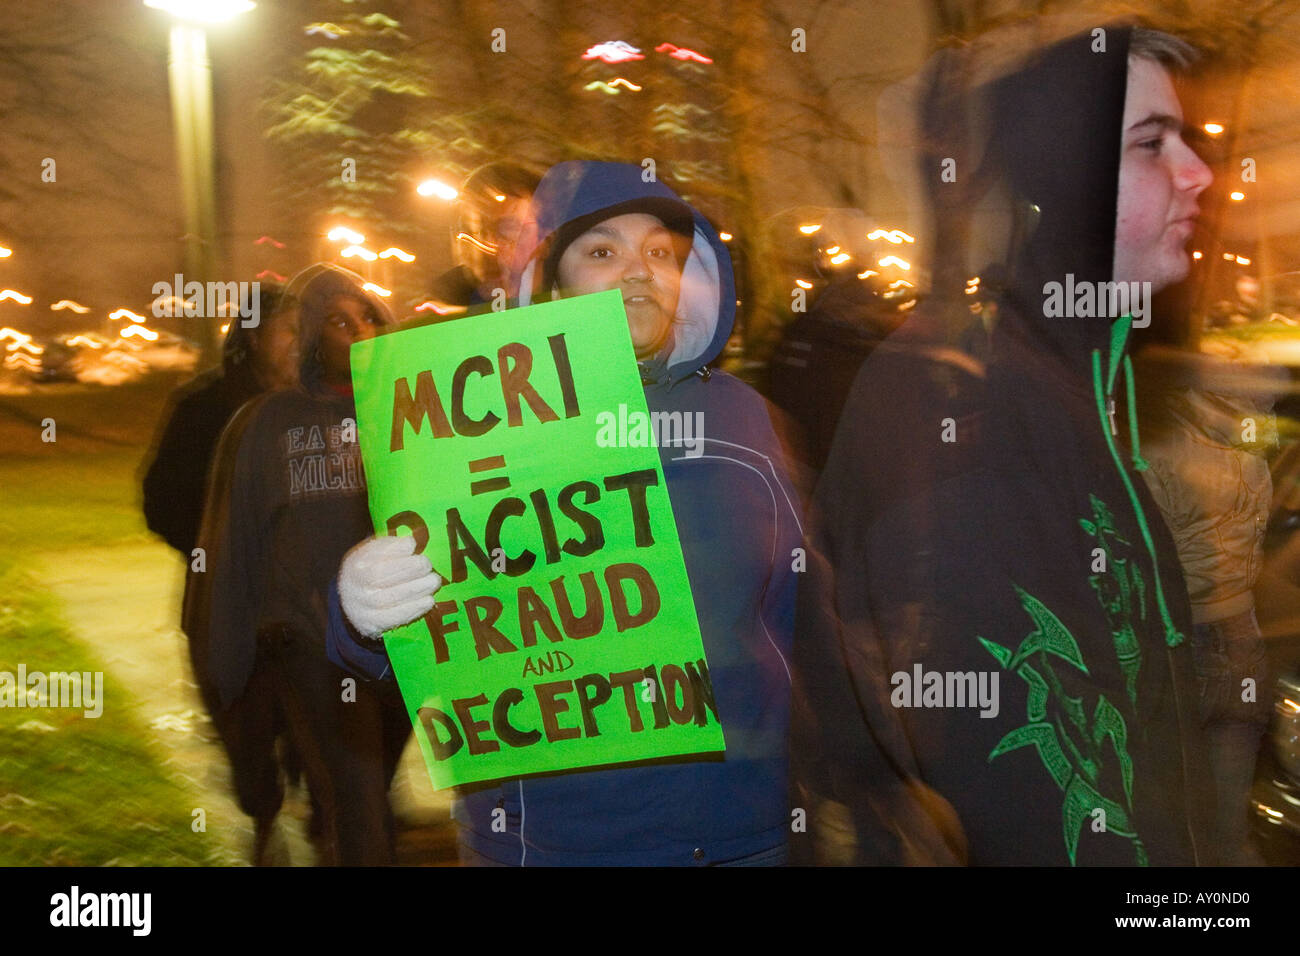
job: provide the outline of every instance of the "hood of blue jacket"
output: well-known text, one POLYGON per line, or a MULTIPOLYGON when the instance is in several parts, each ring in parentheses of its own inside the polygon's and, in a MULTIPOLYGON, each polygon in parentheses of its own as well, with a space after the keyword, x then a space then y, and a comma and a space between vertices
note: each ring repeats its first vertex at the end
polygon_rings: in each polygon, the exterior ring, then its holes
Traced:
MULTIPOLYGON (((551 236, 571 221, 640 200, 670 201, 690 210, 694 223, 694 236, 683 268, 681 289, 673 327, 673 347, 666 361, 670 380, 675 382, 718 357, 733 330, 736 302, 734 277, 729 253, 711 224, 671 189, 659 182, 643 182, 643 169, 639 165, 588 161, 570 161, 554 165, 544 176, 534 194, 532 212, 536 234, 532 254, 521 278, 520 306, 534 303, 533 283, 541 272, 551 236)), ((535 300, 547 300, 552 290, 539 291, 535 300)))

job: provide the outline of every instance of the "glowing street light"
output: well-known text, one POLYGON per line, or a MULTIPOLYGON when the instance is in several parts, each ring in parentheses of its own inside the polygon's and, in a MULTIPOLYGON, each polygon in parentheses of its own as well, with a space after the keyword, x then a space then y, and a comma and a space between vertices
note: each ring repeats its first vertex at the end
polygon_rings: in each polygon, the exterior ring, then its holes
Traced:
POLYGON ((142 323, 147 321, 145 317, 125 308, 121 308, 109 314, 108 318, 112 321, 116 321, 123 318, 128 318, 134 323, 142 323))
POLYGON ((1234 190, 1229 194, 1229 198, 1234 201, 1243 201, 1245 198, 1245 193, 1241 191, 1234 190))
POLYGON ((331 241, 346 241, 354 245, 359 245, 364 242, 364 236, 346 227, 339 226, 332 229, 327 233, 327 238, 331 241))
MULTIPOLYGON (((165 11, 176 19, 170 30, 168 70, 183 209, 186 276, 201 283, 213 279, 219 259, 216 226, 211 71, 204 25, 219 23, 255 8, 252 0, 145 0, 145 6, 165 11)), ((219 347, 215 326, 203 324, 204 355, 212 359, 219 347)))
POLYGON ((363 290, 372 292, 382 297, 388 297, 392 295, 391 290, 385 288, 373 282, 367 282, 363 284, 363 290))
POLYGON ((376 253, 359 245, 351 245, 341 251, 341 256, 345 258, 359 257, 368 262, 374 261, 379 257, 376 253))
POLYGON ((887 230, 877 228, 867 235, 867 239, 873 241, 883 238, 893 244, 900 244, 904 242, 911 243, 915 241, 913 237, 899 229, 887 230))
POLYGON ((703 64, 711 64, 715 61, 710 58, 693 50, 679 47, 665 41, 655 48, 656 52, 668 53, 671 57, 681 60, 688 60, 703 64))
POLYGON ((808 224, 799 226, 799 231, 805 235, 810 235, 815 233, 821 229, 821 224, 816 223, 814 224, 808 224))
POLYGON ((28 305, 33 301, 31 297, 11 289, 6 289, 0 292, 0 301, 12 300, 24 305, 28 305))
POLYGON ((467 233, 461 232, 456 235, 456 241, 460 242, 464 242, 490 255, 495 255, 497 251, 497 245, 485 242, 467 233))
POLYGON ((599 43, 591 47, 581 56, 585 60, 599 59, 608 64, 614 64, 645 59, 640 49, 620 40, 599 43))
POLYGON ((429 179, 420 183, 417 187, 417 193, 422 196, 431 196, 448 201, 456 200, 459 192, 454 188, 436 179, 429 179))
POLYGON ((1216 122, 1208 122, 1204 124, 1203 128, 1206 133, 1210 135, 1215 136, 1222 134, 1225 128, 1223 125, 1216 122))
POLYGON ((426 300, 415 307, 415 312, 433 311, 438 314, 443 315, 452 313, 458 311, 455 307, 448 307, 433 300, 426 300))
POLYGON ((405 263, 409 263, 415 260, 415 256, 397 247, 390 247, 379 253, 379 258, 396 258, 405 263))
POLYGON ((12 255, 12 251, 9 247, 0 246, 0 259, 7 258, 12 255))
POLYGON ((90 309, 72 300, 62 299, 50 306, 51 311, 60 311, 66 309, 70 310, 77 314, 86 314, 90 309))
POLYGON ((123 328, 119 333, 122 338, 129 338, 134 336, 138 336, 150 341, 155 341, 159 338, 159 334, 155 331, 138 324, 132 324, 123 328))
POLYGON ((178 19, 198 23, 213 23, 222 22, 242 13, 250 11, 257 5, 249 0, 144 0, 146 6, 167 12, 178 19))

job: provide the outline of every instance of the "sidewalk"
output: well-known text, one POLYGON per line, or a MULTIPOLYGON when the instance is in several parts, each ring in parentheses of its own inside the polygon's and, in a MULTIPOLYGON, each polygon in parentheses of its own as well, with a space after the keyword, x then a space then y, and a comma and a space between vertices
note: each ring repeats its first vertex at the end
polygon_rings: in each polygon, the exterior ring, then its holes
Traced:
MULTIPOLYGON (((253 825, 233 800, 226 758, 191 678, 185 639, 178 626, 184 567, 180 557, 163 544, 138 540, 114 546, 41 553, 33 569, 42 586, 57 598, 69 627, 133 696, 125 705, 136 709, 141 724, 151 729, 151 740, 174 781, 192 796, 193 807, 206 811, 206 835, 214 841, 213 854, 224 865, 246 865, 253 842, 253 825)), ((399 819, 398 857, 404 865, 449 865, 455 863, 454 837, 449 820, 449 797, 433 791, 413 740, 405 753, 393 785, 393 805, 399 819)), ((284 840, 277 860, 295 866, 313 865, 314 851, 305 833, 310 810, 304 788, 288 788, 279 826, 284 840)))

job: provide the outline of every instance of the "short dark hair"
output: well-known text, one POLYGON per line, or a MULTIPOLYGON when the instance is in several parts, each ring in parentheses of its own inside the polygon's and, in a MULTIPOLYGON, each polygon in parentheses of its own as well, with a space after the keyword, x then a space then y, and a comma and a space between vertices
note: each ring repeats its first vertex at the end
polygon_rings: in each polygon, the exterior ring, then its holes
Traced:
POLYGON ((1129 56, 1152 60, 1167 68, 1172 72, 1183 73, 1191 69, 1201 56, 1193 45, 1178 37, 1165 32, 1145 27, 1135 27, 1132 32, 1129 47, 1129 56))

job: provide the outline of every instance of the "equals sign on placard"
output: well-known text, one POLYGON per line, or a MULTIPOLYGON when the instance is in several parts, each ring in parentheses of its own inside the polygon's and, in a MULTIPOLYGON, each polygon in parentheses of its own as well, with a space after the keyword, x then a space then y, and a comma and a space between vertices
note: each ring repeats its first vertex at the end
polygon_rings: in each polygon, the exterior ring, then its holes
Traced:
MULTIPOLYGON (((497 477, 480 479, 471 482, 470 489, 471 496, 505 489, 510 487, 510 479, 504 475, 497 477)), ((469 461, 469 473, 474 475, 506 468, 503 454, 469 461)))

